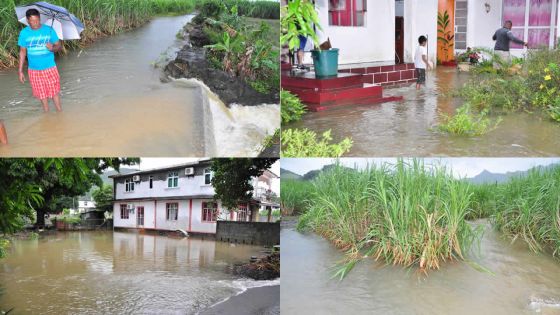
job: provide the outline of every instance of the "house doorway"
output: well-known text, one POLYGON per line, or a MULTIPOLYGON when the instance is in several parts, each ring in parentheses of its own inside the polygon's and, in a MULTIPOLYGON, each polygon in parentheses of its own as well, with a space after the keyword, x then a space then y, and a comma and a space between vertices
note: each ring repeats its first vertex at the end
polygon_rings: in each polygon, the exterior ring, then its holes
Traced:
POLYGON ((395 3, 395 64, 404 63, 404 0, 396 0, 395 3))
POLYGON ((137 207, 137 226, 144 226, 144 207, 137 207))

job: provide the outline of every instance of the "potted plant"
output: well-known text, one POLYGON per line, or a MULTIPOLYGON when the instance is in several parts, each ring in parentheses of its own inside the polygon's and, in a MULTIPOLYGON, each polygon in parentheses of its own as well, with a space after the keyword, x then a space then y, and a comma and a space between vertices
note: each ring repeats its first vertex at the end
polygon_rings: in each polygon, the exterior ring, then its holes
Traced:
POLYGON ((323 77, 337 74, 338 66, 338 48, 325 50, 320 49, 318 37, 314 27, 320 30, 322 29, 319 23, 318 17, 313 3, 308 0, 296 0, 287 2, 289 3, 281 9, 281 26, 282 34, 280 39, 282 43, 287 43, 290 51, 300 47, 300 36, 310 38, 313 42, 315 48, 312 52, 314 64, 315 73, 317 77, 323 77))

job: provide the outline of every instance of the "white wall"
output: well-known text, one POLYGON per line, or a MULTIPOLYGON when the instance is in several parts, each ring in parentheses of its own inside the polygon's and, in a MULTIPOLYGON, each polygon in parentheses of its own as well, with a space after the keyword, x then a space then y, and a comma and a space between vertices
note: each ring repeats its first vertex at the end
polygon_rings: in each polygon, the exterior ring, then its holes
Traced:
MULTIPOLYGON (((503 25, 502 16, 502 0, 487 0, 485 1, 469 1, 468 6, 467 47, 485 47, 491 49, 493 49, 495 43, 492 39, 493 33, 503 25), (484 3, 490 4, 490 12, 486 12, 484 3)), ((522 49, 511 49, 512 55, 521 56, 528 50, 526 48, 522 49)), ((556 16, 556 28, 560 31, 558 23, 560 21, 558 17, 560 14, 560 6, 558 6, 556 16)))
POLYGON ((414 54, 418 45, 418 37, 422 35, 428 35, 428 59, 436 65, 437 45, 437 24, 438 0, 406 0, 404 6, 404 24, 405 28, 404 35, 404 54, 405 62, 413 62, 414 58, 414 54))
POLYGON ((323 31, 319 31, 319 38, 321 43, 329 37, 333 48, 339 48, 339 64, 381 61, 394 61, 395 47, 395 4, 394 0, 368 0, 366 18, 364 27, 329 26, 328 17, 328 0, 316 0, 315 5, 318 10, 319 18, 323 31))
POLYGON ((144 207, 144 224, 143 228, 154 228, 155 224, 154 219, 154 201, 144 201, 140 202, 133 202, 134 206, 134 212, 129 212, 129 219, 121 219, 120 204, 128 204, 125 202, 118 202, 114 203, 113 208, 113 225, 116 227, 137 228, 137 207, 142 206, 144 207))
POLYGON ((467 47, 485 47, 491 49, 493 49, 495 43, 492 39, 494 32, 502 26, 501 15, 502 17, 502 0, 487 0, 485 1, 469 1, 468 4, 467 40, 467 47), (490 12, 487 13, 485 7, 485 3, 490 4, 490 12))
MULTIPOLYGON (((179 199, 175 200, 143 201, 128 202, 134 204, 135 212, 129 212, 129 219, 121 219, 120 214, 120 204, 128 204, 125 202, 116 202, 114 205, 114 227, 137 228, 137 207, 144 206, 144 228, 167 230, 173 230, 182 229, 189 232, 212 233, 216 233, 216 222, 202 222, 202 202, 212 202, 212 199, 192 199, 192 216, 189 223, 190 204, 190 199, 179 199), (178 220, 167 220, 166 203, 178 203, 178 220), (154 218, 154 208, 157 207, 156 214, 154 218), (188 228, 190 223, 191 229, 188 228)), ((220 212, 219 219, 222 220, 237 220, 237 213, 234 212, 232 217, 229 210, 223 208, 218 200, 218 208, 220 212)))
MULTIPOLYGON (((127 199, 153 197, 167 197, 195 195, 214 195, 214 190, 212 186, 204 184, 204 176, 179 177, 177 188, 167 188, 167 178, 164 180, 156 180, 154 175, 153 186, 152 190, 149 187, 149 181, 135 182, 134 192, 125 192, 125 183, 116 183, 116 199, 127 199)), ((184 169, 177 171, 180 172, 184 172, 184 169)), ((142 178, 143 179, 148 175, 143 175, 142 178)))

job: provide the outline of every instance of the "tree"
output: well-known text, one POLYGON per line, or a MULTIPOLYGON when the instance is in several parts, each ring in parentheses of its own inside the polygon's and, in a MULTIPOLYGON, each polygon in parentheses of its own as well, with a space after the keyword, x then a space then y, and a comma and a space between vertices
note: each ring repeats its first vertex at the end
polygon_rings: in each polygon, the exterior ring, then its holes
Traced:
POLYGON ((37 213, 37 227, 44 227, 44 214, 59 211, 64 197, 73 197, 81 195, 90 190, 93 185, 102 186, 102 181, 99 175, 104 170, 111 166, 118 171, 120 165, 128 165, 137 163, 140 159, 136 158, 36 158, 32 159, 0 159, 0 228, 2 233, 12 233, 21 228, 25 217, 32 218, 33 211, 37 213))
POLYGON ((100 210, 112 212, 113 210, 113 187, 110 185, 102 185, 104 186, 100 188, 93 191, 92 196, 96 204, 96 208, 100 210))
POLYGON ((259 176, 275 162, 279 158, 217 158, 212 160, 212 172, 213 170, 212 185, 215 190, 215 199, 221 200, 223 207, 230 209, 236 209, 239 204, 248 202, 252 199, 253 188, 251 178, 259 176))

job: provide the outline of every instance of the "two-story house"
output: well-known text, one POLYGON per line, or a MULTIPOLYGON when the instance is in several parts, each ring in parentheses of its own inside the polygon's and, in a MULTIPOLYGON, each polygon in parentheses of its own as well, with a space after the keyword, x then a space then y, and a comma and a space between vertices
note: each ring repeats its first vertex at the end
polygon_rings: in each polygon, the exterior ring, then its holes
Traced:
POLYGON ((224 209, 219 201, 214 200, 215 191, 211 184, 212 176, 210 160, 201 160, 196 162, 174 166, 111 176, 114 182, 114 208, 113 221, 114 228, 146 229, 175 231, 179 229, 192 233, 216 234, 217 220, 242 221, 255 221, 262 202, 257 198, 248 204, 240 204, 237 209, 224 209))

